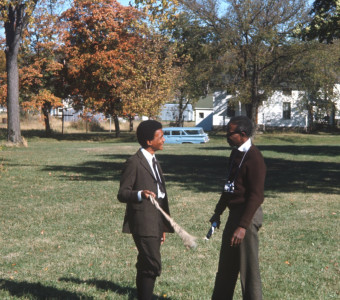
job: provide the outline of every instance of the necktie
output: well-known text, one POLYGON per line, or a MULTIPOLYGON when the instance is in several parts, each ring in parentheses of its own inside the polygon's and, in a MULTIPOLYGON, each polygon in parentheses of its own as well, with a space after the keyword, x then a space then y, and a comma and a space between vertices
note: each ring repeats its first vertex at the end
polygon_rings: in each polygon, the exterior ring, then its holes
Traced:
POLYGON ((157 182, 159 186, 160 191, 163 193, 165 193, 165 190, 159 175, 155 157, 154 156, 152 160, 154 172, 155 173, 157 182))

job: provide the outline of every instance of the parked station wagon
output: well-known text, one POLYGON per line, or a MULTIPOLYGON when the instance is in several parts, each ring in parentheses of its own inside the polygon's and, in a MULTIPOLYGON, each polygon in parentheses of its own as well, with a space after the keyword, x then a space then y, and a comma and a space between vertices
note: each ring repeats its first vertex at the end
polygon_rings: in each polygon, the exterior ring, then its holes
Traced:
POLYGON ((188 143, 194 144, 199 143, 205 143, 209 141, 209 139, 208 134, 204 132, 203 128, 199 127, 170 127, 166 128, 163 128, 165 143, 179 144, 188 143))

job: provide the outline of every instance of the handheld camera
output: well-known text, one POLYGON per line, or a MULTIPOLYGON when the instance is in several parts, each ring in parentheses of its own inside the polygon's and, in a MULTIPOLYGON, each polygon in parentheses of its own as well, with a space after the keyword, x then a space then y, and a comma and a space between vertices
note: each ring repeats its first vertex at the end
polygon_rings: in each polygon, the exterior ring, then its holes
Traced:
POLYGON ((205 240, 209 240, 210 238, 213 234, 214 233, 217 226, 217 222, 213 222, 211 227, 208 232, 205 238, 205 240))
POLYGON ((234 182, 228 181, 227 182, 224 187, 224 192, 229 193, 234 193, 235 185, 234 187, 234 182))

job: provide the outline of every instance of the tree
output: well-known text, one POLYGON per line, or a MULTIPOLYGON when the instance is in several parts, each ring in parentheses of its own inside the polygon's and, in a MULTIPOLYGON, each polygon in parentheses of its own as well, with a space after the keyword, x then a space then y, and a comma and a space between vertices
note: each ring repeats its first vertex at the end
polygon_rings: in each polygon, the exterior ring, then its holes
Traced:
POLYGON ((214 36, 209 28, 199 23, 201 22, 185 11, 178 13, 177 18, 163 24, 164 31, 171 36, 171 39, 176 47, 176 53, 178 58, 175 63, 178 69, 174 93, 178 106, 176 126, 183 126, 184 120, 184 112, 187 108, 189 104, 193 104, 198 100, 200 96, 207 94, 209 90, 214 84, 213 76, 217 71, 217 66, 214 62, 217 60, 215 48, 215 41, 214 36))
POLYGON ((0 0, 0 7, 1 19, 4 23, 6 39, 6 49, 5 47, 6 59, 7 85, 7 99, 8 133, 8 141, 17 144, 22 144, 23 140, 22 139, 20 127, 19 94, 18 54, 23 31, 27 25, 38 0, 14 0, 10 1, 0 0))
POLYGON ((74 7, 65 12, 63 17, 66 21, 64 39, 65 43, 66 65, 68 77, 68 86, 72 87, 72 95, 76 105, 80 105, 96 112, 101 112, 114 117, 117 137, 119 134, 119 127, 118 116, 124 116, 132 120, 136 114, 154 117, 158 112, 161 104, 169 98, 172 82, 174 53, 166 40, 154 32, 143 19, 145 15, 133 8, 122 6, 114 0, 93 1, 74 1, 74 7))
POLYGON ((173 98, 175 80, 178 75, 178 68, 173 64, 176 59, 175 47, 172 46, 167 39, 147 28, 143 29, 143 37, 133 50, 135 59, 128 64, 130 70, 131 78, 123 83, 122 101, 123 107, 123 114, 128 116, 131 121, 133 116, 137 114, 141 116, 144 115, 154 119, 160 111, 161 105, 173 98))
POLYGON ((84 107, 96 112, 102 112, 106 115, 113 116, 115 124, 117 137, 120 132, 118 118, 123 112, 122 94, 127 82, 132 80, 132 71, 128 66, 135 60, 134 51, 141 38, 138 32, 137 20, 141 17, 138 11, 130 7, 124 7, 114 0, 99 0, 85 1, 75 0, 72 7, 64 12, 62 17, 64 21, 64 31, 63 40, 65 44, 65 64, 68 83, 75 105, 84 107))
POLYGON ((58 87, 61 80, 60 72, 62 69, 63 65, 57 61, 57 53, 58 45, 56 41, 57 38, 55 25, 57 16, 51 6, 42 5, 37 7, 34 14, 33 24, 28 28, 27 37, 22 47, 20 62, 20 96, 22 108, 41 111, 44 119, 46 134, 50 136, 51 132, 49 117, 52 107, 62 106, 61 98, 59 97, 60 93, 58 87))
POLYGON ((169 36, 175 48, 177 58, 175 64, 177 70, 176 75, 173 94, 174 98, 170 101, 178 103, 177 117, 175 121, 177 126, 183 126, 183 113, 189 104, 193 104, 198 100, 200 96, 205 95, 214 84, 213 74, 217 72, 218 66, 213 62, 217 60, 214 42, 214 36, 211 32, 211 29, 204 25, 194 14, 183 9, 185 1, 172 0, 159 2, 151 0, 135 0, 137 7, 141 7, 144 11, 149 13, 153 22, 165 36, 169 36))
POLYGON ((306 4, 304 0, 284 0, 280 1, 270 0, 233 0, 221 1, 224 6, 218 6, 219 1, 193 0, 183 1, 187 7, 212 29, 219 41, 219 46, 221 54, 217 64, 224 65, 224 85, 229 92, 236 94, 235 100, 240 101, 246 105, 246 113, 256 124, 257 109, 261 102, 269 96, 273 89, 271 78, 276 75, 274 66, 278 66, 282 62, 295 55, 288 46, 294 42, 292 35, 297 24, 303 23, 307 15, 306 4))
POLYGON ((324 116, 327 116, 328 124, 334 125, 335 109, 336 108, 335 101, 338 96, 335 92, 335 86, 339 79, 340 67, 340 62, 338 58, 338 54, 340 51, 340 45, 339 41, 329 44, 318 43, 317 40, 309 43, 310 50, 299 57, 298 58, 288 72, 281 73, 281 75, 289 85, 294 85, 299 90, 305 92, 299 105, 303 110, 308 109, 309 126, 308 130, 309 132, 313 130, 315 126, 314 121, 320 122, 324 116))
POLYGON ((6 106, 7 94, 7 82, 6 63, 6 56, 4 51, 2 49, 0 52, 0 105, 2 106, 6 106))
POLYGON ((337 0, 317 0, 313 2, 313 7, 310 13, 313 18, 309 25, 305 27, 301 30, 301 34, 304 39, 312 40, 318 38, 320 42, 324 42, 331 43, 335 39, 340 39, 340 2, 337 0))
MULTIPOLYGON (((215 79, 214 88, 226 89, 237 96, 234 99, 245 104, 247 114, 256 124, 257 109, 261 102, 269 96, 273 89, 273 79, 277 76, 276 72, 284 61, 298 53, 293 51, 298 47, 289 48, 289 44, 297 42, 292 38, 298 24, 305 24, 308 14, 306 1, 300 0, 220 0, 169 0, 164 8, 169 7, 169 1, 172 7, 179 6, 190 14, 194 14, 197 19, 208 28, 214 36, 216 41, 216 50, 220 51, 216 59, 216 65, 220 68, 220 73, 214 75, 215 79)), ((136 2, 146 5, 148 9, 153 10, 155 14, 159 13, 160 9, 155 7, 154 0, 140 0, 136 2)), ((169 12, 165 9, 164 15, 168 16, 169 12)))

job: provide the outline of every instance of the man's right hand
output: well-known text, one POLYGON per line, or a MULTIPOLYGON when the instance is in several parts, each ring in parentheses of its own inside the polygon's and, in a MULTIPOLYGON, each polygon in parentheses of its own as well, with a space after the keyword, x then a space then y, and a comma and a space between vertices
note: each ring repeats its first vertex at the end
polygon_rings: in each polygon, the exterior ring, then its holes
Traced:
POLYGON ((221 221, 220 220, 220 215, 215 213, 210 219, 209 221, 211 224, 215 222, 216 222, 217 226, 218 229, 220 226, 221 221))
POLYGON ((154 192, 147 190, 142 190, 142 193, 141 194, 143 199, 149 199, 150 196, 154 197, 156 200, 156 196, 154 192))

